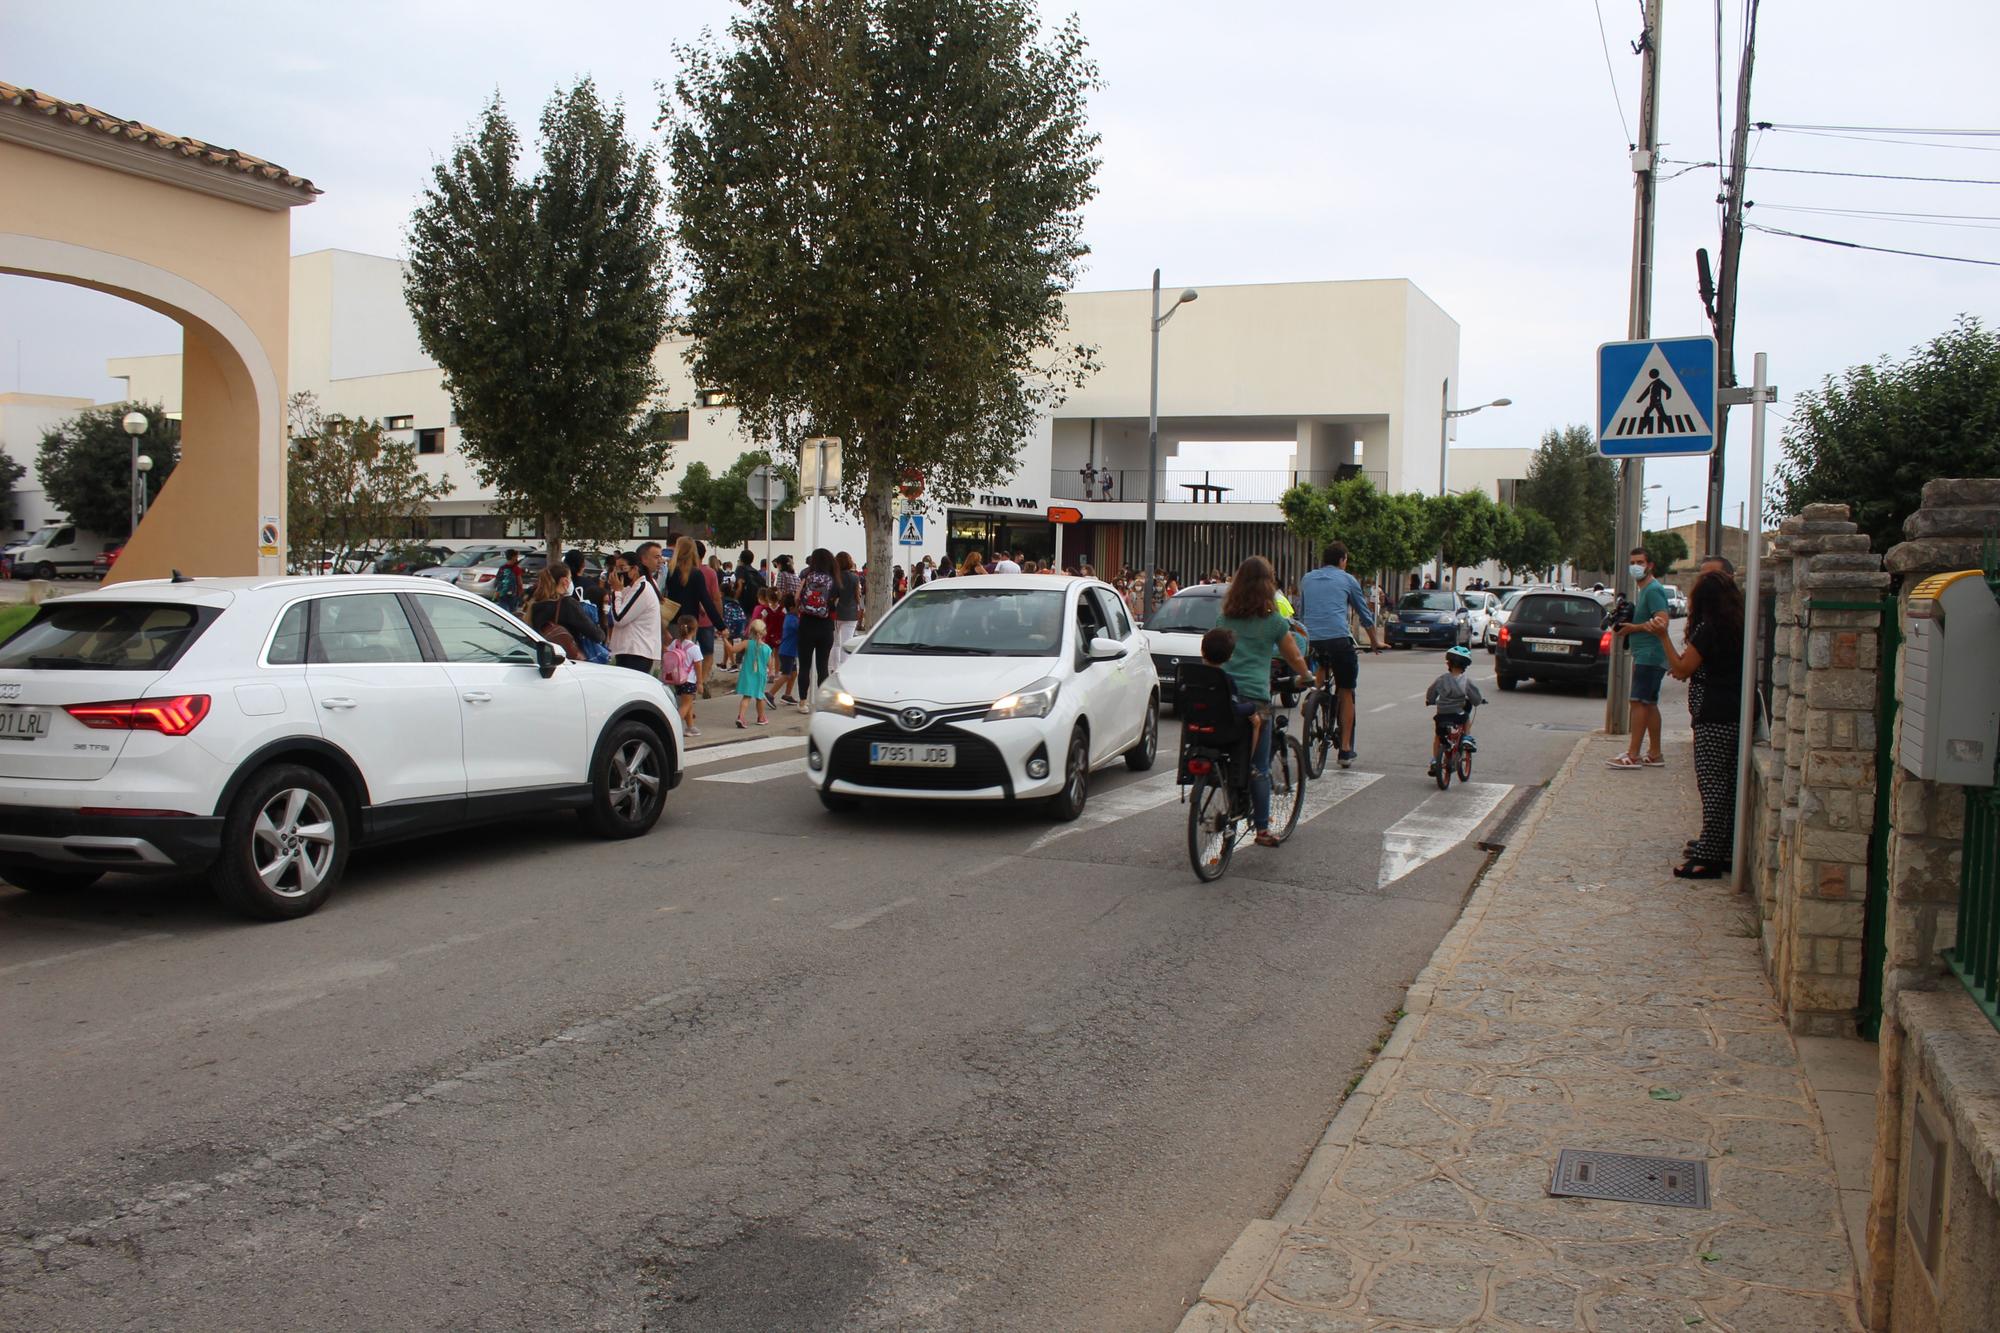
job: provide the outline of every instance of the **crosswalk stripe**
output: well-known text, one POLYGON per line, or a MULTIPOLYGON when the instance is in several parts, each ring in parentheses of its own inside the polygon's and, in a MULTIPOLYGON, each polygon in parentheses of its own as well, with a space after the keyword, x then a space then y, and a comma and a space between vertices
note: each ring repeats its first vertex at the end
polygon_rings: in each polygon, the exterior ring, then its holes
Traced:
POLYGON ((1317 779, 1308 781, 1305 802, 1299 821, 1302 826, 1381 779, 1381 773, 1332 769, 1317 779))
POLYGON ((697 781, 745 784, 754 783, 804 773, 806 769, 806 759, 801 756, 794 758, 750 768, 700 776, 697 781))
POLYGON ((1386 886, 1447 851, 1469 836, 1513 789, 1513 784, 1466 782, 1434 794, 1383 833, 1378 887, 1386 886))
POLYGON ((683 761, 683 768, 707 766, 757 754, 788 748, 804 749, 804 738, 795 736, 768 736, 736 743, 699 748, 688 751, 683 761))
POLYGON ((1144 812, 1175 798, 1178 793, 1177 772, 1170 770, 1101 795, 1092 796, 1078 819, 1046 833, 1034 841, 1025 851, 1032 853, 1062 838, 1089 828, 1096 828, 1144 812))

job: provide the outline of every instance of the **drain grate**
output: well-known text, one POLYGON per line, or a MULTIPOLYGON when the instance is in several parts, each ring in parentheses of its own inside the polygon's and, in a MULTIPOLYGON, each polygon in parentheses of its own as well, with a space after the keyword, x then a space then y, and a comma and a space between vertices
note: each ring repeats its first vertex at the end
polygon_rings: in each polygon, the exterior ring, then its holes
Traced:
POLYGON ((1554 1196, 1569 1196, 1702 1209, 1710 1208, 1707 1165, 1701 1161, 1569 1148, 1560 1149, 1548 1193, 1554 1196))

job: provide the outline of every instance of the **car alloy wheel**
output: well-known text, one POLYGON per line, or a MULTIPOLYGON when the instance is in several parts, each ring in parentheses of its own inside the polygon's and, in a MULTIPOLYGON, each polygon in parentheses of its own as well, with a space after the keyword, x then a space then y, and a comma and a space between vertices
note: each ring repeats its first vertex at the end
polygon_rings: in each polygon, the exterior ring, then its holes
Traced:
POLYGON ((600 838, 619 839, 637 837, 649 831, 661 816, 668 782, 667 762, 658 737, 650 727, 636 720, 627 720, 612 728, 600 744, 592 775, 592 802, 585 814, 587 824, 600 838))
POLYGON ((1050 812, 1059 820, 1067 822, 1079 818, 1086 805, 1089 773, 1088 743, 1085 731, 1080 725, 1072 733, 1067 752, 1064 771, 1064 784, 1060 792, 1050 800, 1050 812))
POLYGON ((225 818, 220 856, 211 872, 211 883, 219 898, 235 910, 261 919, 291 919, 316 911, 342 877, 348 853, 348 811, 330 780, 318 771, 298 765, 278 764, 252 774, 233 800, 225 818))
POLYGON ((337 845, 332 816, 323 798, 308 789, 296 787, 278 791, 266 802, 253 824, 253 857, 258 877, 268 891, 282 898, 300 898, 310 895, 331 874, 337 845))
POLYGON ((1157 754, 1158 742, 1159 700, 1155 696, 1149 702, 1141 736, 1134 746, 1126 752, 1124 757, 1129 770, 1137 772, 1146 771, 1152 767, 1157 754))

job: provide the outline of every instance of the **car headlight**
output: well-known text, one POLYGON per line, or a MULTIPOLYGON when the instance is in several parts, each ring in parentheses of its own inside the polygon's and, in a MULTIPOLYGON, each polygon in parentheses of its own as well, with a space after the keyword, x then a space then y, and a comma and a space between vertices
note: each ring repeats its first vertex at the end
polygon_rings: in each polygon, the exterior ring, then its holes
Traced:
POLYGON ((1399 618, 1395 612, 1386 612, 1383 617, 1384 623, 1389 625, 1400 624, 1399 618))
POLYGON ((822 684, 815 696, 815 706, 820 710, 847 717, 854 717, 856 701, 852 695, 839 688, 837 678, 822 684))
POLYGON ((1051 712, 1059 691, 1060 681, 1053 677, 1046 677, 1021 690, 1009 694, 995 701, 982 720, 1045 717, 1051 712))

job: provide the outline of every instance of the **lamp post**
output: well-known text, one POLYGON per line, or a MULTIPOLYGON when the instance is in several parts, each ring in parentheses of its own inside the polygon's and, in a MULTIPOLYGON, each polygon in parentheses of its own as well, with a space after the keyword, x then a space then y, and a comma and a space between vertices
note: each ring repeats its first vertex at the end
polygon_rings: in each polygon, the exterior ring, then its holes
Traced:
POLYGON ((142 511, 139 492, 140 482, 140 440, 148 431, 150 424, 149 418, 144 412, 134 409, 123 416, 121 424, 130 441, 130 531, 135 533, 142 511))
MULTIPOLYGON (((1441 397, 1440 456, 1440 473, 1439 496, 1442 501, 1447 494, 1448 469, 1449 423, 1456 419, 1470 416, 1488 407, 1505 407, 1511 405, 1511 398, 1502 397, 1473 407, 1454 409, 1449 407, 1450 393, 1450 382, 1447 378, 1443 384, 1441 397)), ((1440 589, 1445 581, 1445 557, 1441 546, 1437 558, 1437 575, 1440 589)))
POLYGON ((1149 620, 1155 597, 1154 571, 1157 563, 1158 419, 1160 330, 1181 305, 1198 299, 1198 292, 1191 288, 1185 289, 1163 316, 1160 309, 1160 270, 1155 269, 1152 283, 1152 312, 1150 322, 1151 354, 1151 384, 1149 404, 1149 443, 1143 577, 1144 583, 1141 621, 1149 620))
POLYGON ((139 488, 137 512, 142 519, 149 506, 149 475, 154 466, 154 461, 150 455, 140 454, 136 461, 139 488))

